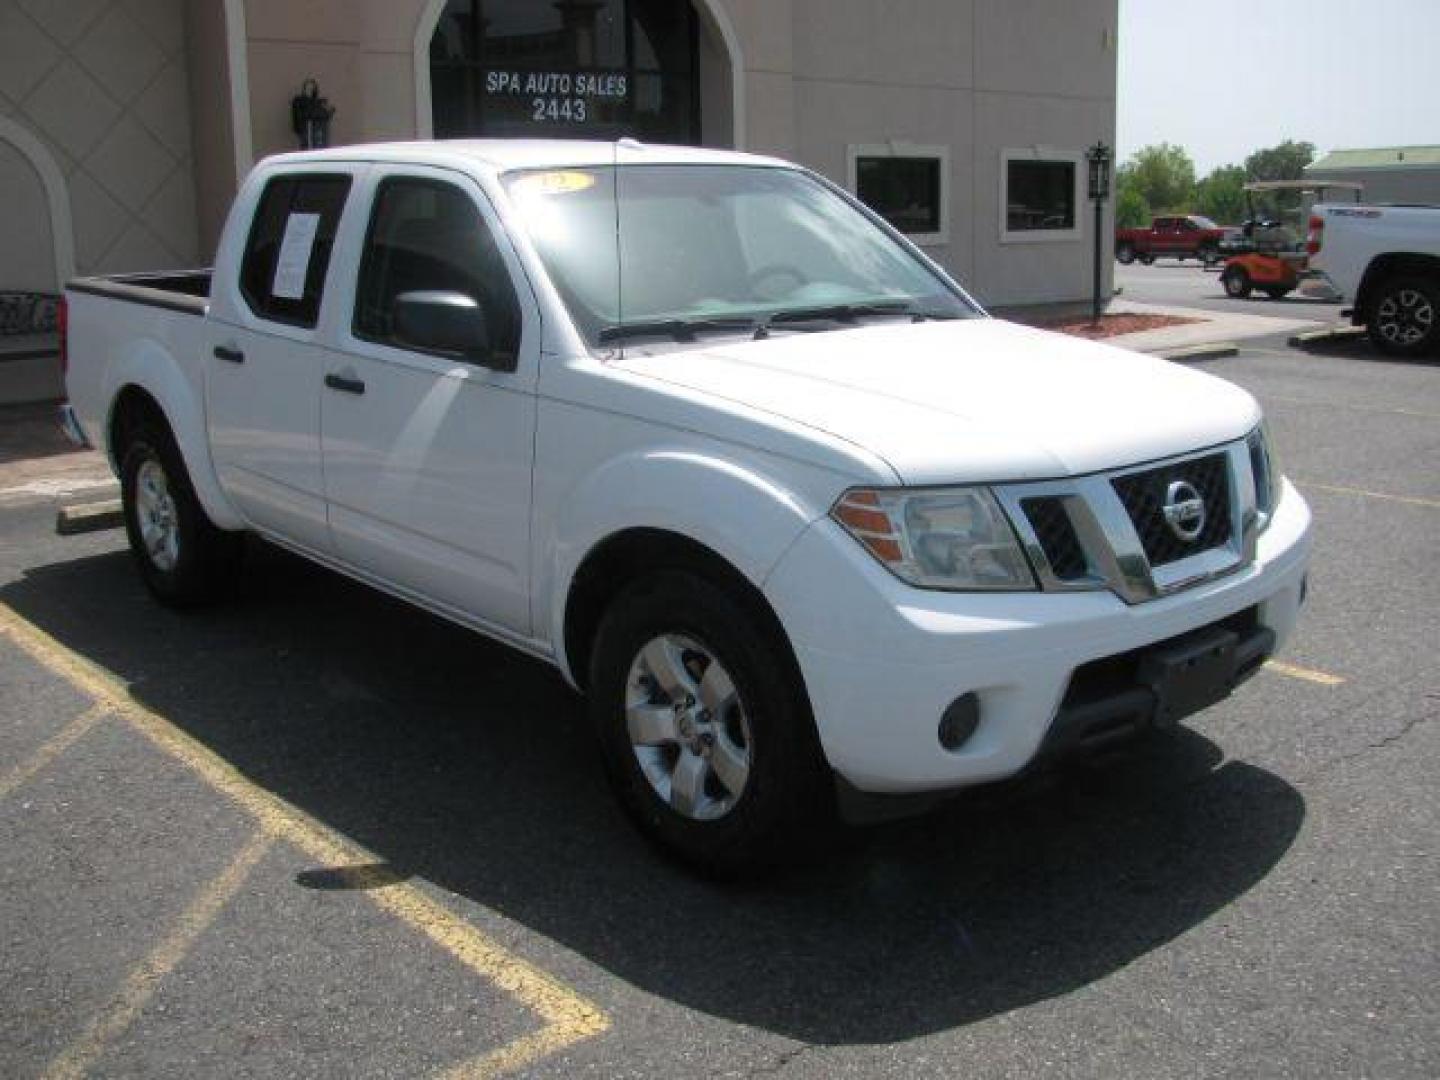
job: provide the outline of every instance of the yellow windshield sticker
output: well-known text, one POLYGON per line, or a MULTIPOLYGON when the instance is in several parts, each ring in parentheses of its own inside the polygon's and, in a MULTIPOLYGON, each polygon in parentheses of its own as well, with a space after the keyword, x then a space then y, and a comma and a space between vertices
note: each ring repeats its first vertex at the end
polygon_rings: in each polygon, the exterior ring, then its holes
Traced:
POLYGON ((589 189, 597 182, 594 174, 572 170, 555 170, 528 174, 517 179, 511 188, 519 194, 548 196, 568 194, 589 189))

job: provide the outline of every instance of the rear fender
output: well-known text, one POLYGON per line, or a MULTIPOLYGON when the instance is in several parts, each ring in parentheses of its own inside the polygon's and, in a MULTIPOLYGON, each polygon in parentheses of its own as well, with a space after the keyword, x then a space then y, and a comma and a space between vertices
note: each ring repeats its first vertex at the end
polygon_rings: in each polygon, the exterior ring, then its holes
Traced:
POLYGON ((218 528, 236 530, 245 528, 245 521, 225 495, 217 479, 210 453, 202 398, 170 353, 153 339, 142 339, 126 345, 106 368, 103 400, 108 402, 105 427, 107 451, 118 474, 120 462, 115 460, 110 435, 113 429, 115 407, 124 388, 135 386, 149 394, 159 405, 174 435, 196 494, 210 519, 218 528))

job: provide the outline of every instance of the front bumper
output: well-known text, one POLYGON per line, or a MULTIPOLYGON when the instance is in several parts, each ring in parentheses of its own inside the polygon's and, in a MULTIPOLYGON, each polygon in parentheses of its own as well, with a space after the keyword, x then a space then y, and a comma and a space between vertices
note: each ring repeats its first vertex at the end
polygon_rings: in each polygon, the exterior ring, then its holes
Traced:
POLYGON ((828 518, 812 524, 768 577, 765 592, 789 634, 807 686, 823 748, 832 767, 856 789, 877 793, 923 792, 957 788, 1011 777, 1053 747, 1064 724, 1073 677, 1086 665, 1127 654, 1233 619, 1250 619, 1260 634, 1259 654, 1240 675, 1248 675, 1292 631, 1301 602, 1311 541, 1309 509, 1288 482, 1272 522, 1258 540, 1254 561, 1225 576, 1146 603, 1128 605, 1108 591, 1057 593, 945 593, 913 589, 894 578, 828 518), (965 692, 978 695, 980 726, 957 750, 942 747, 936 731, 944 710, 965 692))

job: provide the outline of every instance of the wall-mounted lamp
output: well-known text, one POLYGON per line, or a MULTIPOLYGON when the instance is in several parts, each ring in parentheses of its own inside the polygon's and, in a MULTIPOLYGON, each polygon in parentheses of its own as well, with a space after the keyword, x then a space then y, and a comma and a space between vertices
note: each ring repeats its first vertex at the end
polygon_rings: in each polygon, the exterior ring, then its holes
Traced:
POLYGON ((318 82, 310 77, 303 82, 300 94, 292 98, 292 127, 299 141, 299 149, 316 149, 330 146, 330 122, 336 111, 325 98, 319 96, 318 82))

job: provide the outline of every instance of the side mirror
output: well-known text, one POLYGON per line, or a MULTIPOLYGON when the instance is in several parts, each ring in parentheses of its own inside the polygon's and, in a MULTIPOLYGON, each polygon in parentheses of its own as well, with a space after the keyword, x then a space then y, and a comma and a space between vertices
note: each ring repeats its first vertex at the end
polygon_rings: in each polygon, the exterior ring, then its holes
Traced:
POLYGON ((514 371, 516 357, 494 352, 483 307, 477 299, 462 293, 449 291, 414 291, 396 296, 394 311, 394 327, 397 340, 420 349, 456 354, 466 360, 495 370, 514 371))

